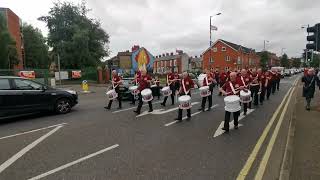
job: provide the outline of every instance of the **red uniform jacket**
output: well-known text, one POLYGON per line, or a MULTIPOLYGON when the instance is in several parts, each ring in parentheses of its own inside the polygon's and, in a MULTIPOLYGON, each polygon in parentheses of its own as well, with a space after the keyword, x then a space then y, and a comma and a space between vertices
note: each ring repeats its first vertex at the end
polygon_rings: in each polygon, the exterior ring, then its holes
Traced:
POLYGON ((112 79, 113 83, 113 87, 115 88, 119 86, 120 85, 121 77, 120 77, 117 75, 115 75, 112 79))
POLYGON ((244 76, 241 76, 237 78, 238 80, 241 84, 241 86, 244 86, 245 88, 249 88, 248 87, 252 80, 250 76, 250 75, 247 74, 247 75, 243 77, 244 76))
POLYGON ((227 94, 227 96, 232 95, 239 95, 240 92, 239 90, 239 88, 242 84, 238 79, 234 82, 230 81, 226 82, 224 86, 223 85, 223 89, 227 94), (236 92, 237 93, 234 93, 232 89, 231 85, 231 83, 233 87, 236 92), (239 92, 238 92, 236 91, 239 91, 239 92))
POLYGON ((194 87, 194 83, 192 79, 189 77, 182 79, 180 83, 181 83, 180 92, 181 95, 185 95, 186 93, 185 91, 187 91, 187 93, 190 92, 190 89, 194 87))
MULTIPOLYGON (((180 78, 178 73, 177 73, 174 74, 174 79, 181 79, 180 78)), ((176 83, 174 84, 179 84, 181 82, 178 80, 174 82, 176 83)))
POLYGON ((145 75, 144 77, 143 74, 141 78, 140 78, 138 90, 141 92, 143 90, 150 87, 150 83, 147 81, 151 81, 152 79, 149 75, 145 75))
POLYGON ((212 77, 211 73, 206 75, 208 76, 204 78, 203 82, 203 86, 209 86, 212 82, 213 84, 213 78, 215 77, 212 77), (207 82, 208 80, 208 84, 207 82))
POLYGON ((223 71, 220 75, 220 83, 224 84, 226 81, 228 77, 228 75, 224 72, 223 71))
POLYGON ((259 75, 256 73, 252 73, 250 76, 250 77, 252 81, 251 80, 252 85, 259 84, 259 75))
POLYGON ((175 74, 174 73, 171 73, 167 74, 167 85, 170 85, 168 84, 172 85, 174 85, 174 82, 171 82, 171 84, 170 84, 170 80, 171 81, 175 79, 175 74))
POLYGON ((266 77, 264 73, 262 73, 258 75, 259 77, 258 76, 260 83, 261 81, 262 87, 265 87, 266 79, 266 77))

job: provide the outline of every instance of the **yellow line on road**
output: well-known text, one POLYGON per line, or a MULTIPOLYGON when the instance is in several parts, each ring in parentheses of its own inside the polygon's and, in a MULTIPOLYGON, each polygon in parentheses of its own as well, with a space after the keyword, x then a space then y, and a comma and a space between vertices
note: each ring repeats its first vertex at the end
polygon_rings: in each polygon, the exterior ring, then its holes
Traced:
MULTIPOLYGON (((294 91, 294 88, 293 88, 285 105, 284 109, 283 109, 279 119, 273 133, 268 145, 265 153, 261 162, 260 163, 258 170, 255 177, 255 180, 260 180, 262 179, 268 162, 274 145, 280 129, 282 123, 285 115, 287 111, 290 100, 294 91)), ((297 79, 294 83, 294 87, 296 85, 297 81, 297 79)))
POLYGON ((281 108, 286 100, 292 89, 292 87, 291 87, 283 99, 281 103, 276 110, 271 119, 267 125, 259 139, 250 155, 241 171, 240 172, 237 178, 237 180, 244 180, 246 177, 251 168, 262 145, 267 136, 267 135, 271 128, 281 108))

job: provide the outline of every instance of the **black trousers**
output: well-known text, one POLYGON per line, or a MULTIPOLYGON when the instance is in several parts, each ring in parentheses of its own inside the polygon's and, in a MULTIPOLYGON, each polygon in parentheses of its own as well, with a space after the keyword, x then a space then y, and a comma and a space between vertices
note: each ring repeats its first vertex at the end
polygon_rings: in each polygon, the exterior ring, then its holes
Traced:
MULTIPOLYGON (((122 108, 122 97, 118 86, 116 89, 115 87, 115 91, 119 94, 118 95, 117 99, 119 103, 119 108, 122 108)), ((114 100, 110 100, 107 107, 109 110, 111 108, 113 101, 114 100)))
POLYGON ((244 113, 247 113, 248 106, 251 110, 251 102, 249 103, 243 103, 244 109, 244 113))
POLYGON ((130 94, 131 100, 133 105, 134 104, 135 104, 136 99, 134 95, 132 94, 130 94))
POLYGON ((272 94, 274 94, 275 93, 277 84, 276 81, 272 81, 272 94))
POLYGON ((270 96, 271 95, 272 89, 272 84, 270 85, 268 85, 266 89, 266 93, 267 99, 268 101, 270 96))
MULTIPOLYGON (((225 115, 224 126, 225 129, 229 130, 229 124, 230 120, 231 112, 225 111, 225 115)), ((240 115, 240 111, 235 112, 233 114, 234 122, 234 126, 238 126, 238 119, 240 115)))
POLYGON ((209 104, 208 110, 209 109, 212 107, 212 98, 214 85, 212 83, 209 87, 209 89, 211 92, 211 94, 209 96, 205 97, 202 98, 202 100, 201 109, 204 110, 205 108, 206 101, 208 98, 209 104))
POLYGON ((159 97, 157 98, 160 99, 160 87, 158 86, 154 87, 151 88, 153 96, 159 97))
POLYGON ((261 105, 263 103, 265 98, 266 92, 266 87, 262 86, 261 90, 260 99, 259 98, 261 105))
MULTIPOLYGON (((178 113, 178 118, 177 119, 181 121, 182 119, 183 110, 179 108, 178 113)), ((187 109, 187 117, 190 118, 191 116, 191 109, 187 109)), ((191 97, 191 93, 189 91, 188 95, 191 97)), ((186 94, 182 93, 179 95, 182 96, 186 94)))
MULTIPOLYGON (((171 100, 171 104, 174 105, 174 98, 176 91, 176 90, 174 85, 170 85, 170 89, 172 92, 171 96, 170 94, 171 100)), ((165 99, 164 100, 162 104, 165 105, 168 98, 168 96, 167 96, 163 98, 165 99)))
POLYGON ((260 86, 258 85, 256 86, 252 86, 250 87, 251 95, 254 105, 258 106, 256 105, 258 105, 259 97, 258 93, 259 93, 260 86))
POLYGON ((279 92, 280 86, 280 80, 277 80, 276 83, 276 87, 279 92))
MULTIPOLYGON (((141 93, 139 95, 139 103, 136 111, 139 113, 141 112, 141 110, 143 103, 141 93)), ((152 105, 152 101, 149 101, 148 103, 149 107, 149 111, 152 111, 153 109, 152 105)))

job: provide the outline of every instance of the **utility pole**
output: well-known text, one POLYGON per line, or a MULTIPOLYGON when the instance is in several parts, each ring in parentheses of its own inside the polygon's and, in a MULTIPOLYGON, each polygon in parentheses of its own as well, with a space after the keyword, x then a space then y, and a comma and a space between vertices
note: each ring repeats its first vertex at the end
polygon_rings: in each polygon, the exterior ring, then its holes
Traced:
POLYGON ((59 52, 57 56, 58 56, 58 65, 59 77, 59 81, 60 87, 62 85, 61 76, 60 62, 60 57, 59 52))

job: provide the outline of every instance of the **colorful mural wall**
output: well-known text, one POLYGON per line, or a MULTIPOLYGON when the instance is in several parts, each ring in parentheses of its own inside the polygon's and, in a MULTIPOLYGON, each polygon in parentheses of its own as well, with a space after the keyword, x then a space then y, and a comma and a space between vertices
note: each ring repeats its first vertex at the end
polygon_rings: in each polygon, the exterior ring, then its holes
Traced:
POLYGON ((153 71, 153 64, 155 59, 153 55, 144 48, 141 48, 133 52, 132 53, 132 59, 131 57, 132 63, 132 71, 135 71, 143 67, 144 66, 146 67, 147 71, 153 71))

